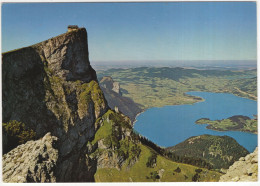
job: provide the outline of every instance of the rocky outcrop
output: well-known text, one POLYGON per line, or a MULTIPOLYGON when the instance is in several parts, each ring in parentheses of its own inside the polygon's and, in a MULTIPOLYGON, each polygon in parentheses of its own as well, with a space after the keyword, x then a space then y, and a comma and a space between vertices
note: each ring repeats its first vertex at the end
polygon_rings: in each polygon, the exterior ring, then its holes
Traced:
POLYGON ((100 86, 103 92, 108 103, 109 107, 113 109, 118 108, 118 110, 127 116, 131 119, 132 123, 134 122, 137 115, 138 114, 143 110, 130 98, 122 96, 119 83, 114 81, 110 76, 104 76, 100 81, 100 86))
POLYGON ((117 113, 111 110, 110 110, 100 118, 97 125, 99 129, 96 134, 94 139, 87 145, 91 146, 89 154, 89 158, 97 160, 97 169, 108 168, 115 168, 119 170, 125 163, 127 167, 131 167, 138 159, 141 151, 138 145, 140 142, 137 135, 135 135, 132 128, 130 119, 126 116, 120 113, 117 113))
POLYGON ((41 139, 36 141, 29 141, 25 144, 19 146, 3 156, 3 181, 6 182, 16 183, 35 182, 55 182, 56 180, 54 173, 58 158, 58 151, 56 145, 57 139, 58 138, 50 135, 52 134, 48 133, 41 139))
POLYGON ((103 77, 100 81, 100 84, 103 85, 101 86, 107 89, 111 90, 120 95, 122 95, 121 91, 120 90, 120 86, 119 82, 115 82, 112 78, 113 77, 107 76, 103 77))
POLYGON ((253 153, 249 154, 245 157, 242 157, 231 166, 230 166, 225 175, 221 176, 219 181, 222 182, 240 182, 253 181, 257 181, 258 179, 258 146, 253 153))
POLYGON ((3 95, 3 122, 7 122, 13 120, 24 123, 26 127, 31 129, 36 132, 36 140, 42 137, 48 132, 57 137, 57 145, 59 157, 56 165, 55 174, 57 182, 88 181, 94 181, 93 162, 86 157, 87 148, 86 144, 94 137, 96 130, 95 124, 96 120, 106 112, 108 108, 107 103, 97 81, 96 74, 90 65, 88 55, 87 33, 84 27, 58 36, 32 46, 5 53, 2 56, 3 61, 2 65, 3 95))
POLYGON ((97 169, 104 168, 117 168, 119 171, 123 164, 126 159, 124 156, 119 156, 121 155, 117 154, 113 151, 109 150, 109 148, 107 148, 101 153, 97 156, 97 169))

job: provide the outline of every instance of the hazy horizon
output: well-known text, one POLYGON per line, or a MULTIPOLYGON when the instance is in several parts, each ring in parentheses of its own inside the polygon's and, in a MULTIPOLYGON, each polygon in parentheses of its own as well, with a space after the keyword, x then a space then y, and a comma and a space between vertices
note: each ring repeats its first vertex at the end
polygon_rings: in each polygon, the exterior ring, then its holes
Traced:
POLYGON ((100 70, 112 68, 126 68, 147 67, 182 67, 189 68, 210 69, 214 69, 245 70, 249 70, 256 69, 257 67, 257 60, 172 60, 168 61, 166 60, 162 61, 158 60, 144 60, 140 61, 90 61, 90 63, 96 70, 100 70))

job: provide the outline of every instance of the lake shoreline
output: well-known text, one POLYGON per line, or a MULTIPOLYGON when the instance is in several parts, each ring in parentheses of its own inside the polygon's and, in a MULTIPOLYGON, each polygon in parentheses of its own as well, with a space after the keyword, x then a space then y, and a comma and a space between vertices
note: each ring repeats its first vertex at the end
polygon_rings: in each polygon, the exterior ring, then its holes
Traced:
MULTIPOLYGON (((174 106, 189 105, 193 105, 198 103, 203 102, 206 100, 204 99, 203 98, 198 96, 198 97, 202 99, 200 100, 199 100, 193 103, 187 104, 179 104, 167 105, 155 107, 152 107, 145 109, 139 113, 138 114, 137 113, 133 122, 133 127, 134 125, 137 121, 137 117, 143 113, 150 109, 157 108, 161 108, 169 106, 174 106)), ((186 91, 185 94, 187 93, 186 91)), ((196 97, 195 95, 194 97, 196 97)))
POLYGON ((257 132, 253 132, 238 130, 225 130, 219 129, 219 130, 215 128, 209 128, 207 127, 211 125, 209 124, 205 124, 207 123, 203 124, 195 124, 198 125, 208 125, 206 127, 207 129, 216 131, 221 132, 234 131, 239 132, 243 132, 253 134, 259 135, 258 134, 257 132))
MULTIPOLYGON (((191 104, 175 105, 168 105, 161 107, 154 107, 147 109, 143 111, 137 115, 133 124, 134 129, 141 135, 146 137, 152 141, 160 146, 166 147, 175 145, 185 140, 191 136, 195 136, 204 134, 215 135, 227 135, 241 142, 242 140, 242 146, 246 147, 247 143, 243 141, 242 136, 246 136, 247 139, 254 139, 258 135, 247 131, 233 130, 227 130, 223 131, 211 129, 203 126, 204 130, 193 122, 202 117, 206 113, 213 109, 215 111, 210 114, 215 117, 209 117, 213 119, 220 118, 225 118, 230 115, 243 115, 250 116, 255 114, 255 106, 251 107, 252 113, 246 109, 238 109, 244 107, 249 108, 247 104, 255 105, 256 101, 245 98, 240 97, 230 93, 203 92, 199 91, 192 91, 190 92, 185 92, 189 95, 199 97, 203 99, 191 104), (193 108, 198 108, 202 109, 197 115, 191 110, 193 108), (227 105, 227 107, 231 110, 223 111, 226 106, 222 106, 221 107, 221 104, 227 105), (185 120, 190 120, 185 125, 185 120), (165 115, 165 113, 169 112, 169 116, 165 115), (166 120, 169 120, 167 125, 165 124, 166 120), (215 97, 219 97, 219 99, 215 100, 215 97), (230 99, 234 102, 229 103, 230 99), (221 112, 225 115, 220 116, 221 112), (197 132, 192 133, 193 129, 197 132), (156 115, 161 117, 156 117, 156 115), (229 107, 234 106, 231 108, 229 107)), ((249 146, 252 146, 255 142, 255 140, 249 140, 249 146)))

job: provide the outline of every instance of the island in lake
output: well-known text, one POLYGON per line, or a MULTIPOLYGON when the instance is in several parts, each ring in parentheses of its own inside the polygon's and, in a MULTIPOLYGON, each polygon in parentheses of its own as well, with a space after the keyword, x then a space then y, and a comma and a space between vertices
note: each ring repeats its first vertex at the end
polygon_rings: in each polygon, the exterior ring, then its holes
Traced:
POLYGON ((235 115, 226 119, 218 120, 211 120, 208 118, 203 118, 199 119, 194 123, 199 124, 208 124, 208 126, 206 128, 219 131, 238 131, 249 132, 257 134, 257 116, 255 115, 253 119, 250 118, 246 116, 239 115, 235 115))

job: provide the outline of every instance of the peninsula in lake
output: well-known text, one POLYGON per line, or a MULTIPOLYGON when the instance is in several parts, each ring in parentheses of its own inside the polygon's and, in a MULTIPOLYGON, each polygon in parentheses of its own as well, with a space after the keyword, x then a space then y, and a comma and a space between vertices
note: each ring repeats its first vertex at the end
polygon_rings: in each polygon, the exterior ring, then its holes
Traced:
POLYGON ((246 132, 257 133, 257 116, 254 116, 256 117, 252 119, 246 116, 236 115, 237 116, 233 116, 226 119, 218 120, 213 121, 207 118, 202 118, 196 121, 196 124, 208 124, 207 128, 209 129, 223 131, 233 130, 234 131, 242 131, 246 132))

